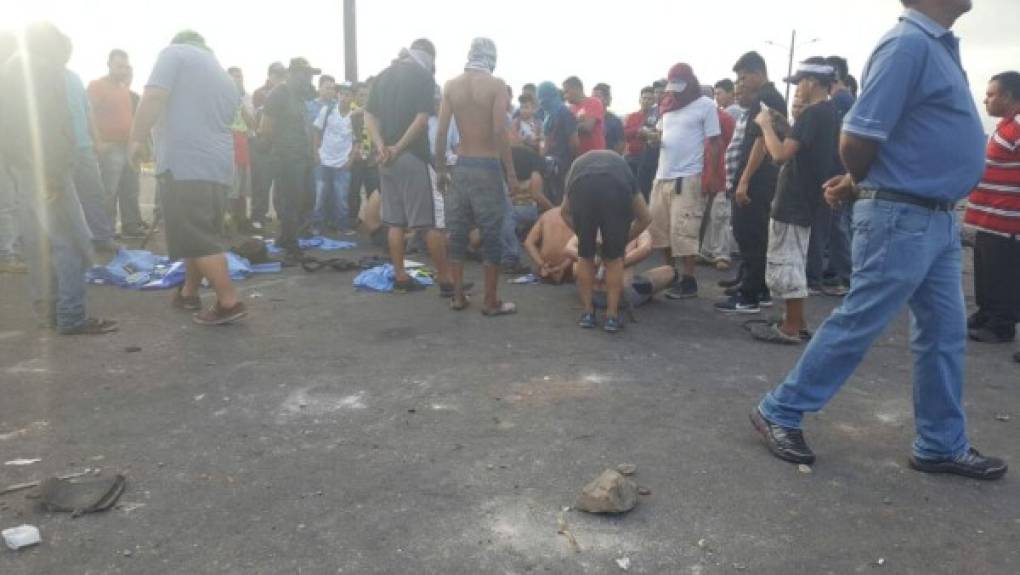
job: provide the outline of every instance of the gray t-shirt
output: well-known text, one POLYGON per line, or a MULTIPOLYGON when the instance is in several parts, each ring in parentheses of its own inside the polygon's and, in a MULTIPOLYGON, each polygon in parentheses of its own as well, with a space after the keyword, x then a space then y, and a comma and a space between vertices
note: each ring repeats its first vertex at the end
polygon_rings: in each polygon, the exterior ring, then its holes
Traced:
POLYGON ((157 170, 158 175, 170 172, 176 181, 201 181, 232 185, 234 177, 234 161, 233 138, 230 127, 240 103, 240 95, 234 83, 211 52, 191 45, 170 45, 160 53, 146 86, 165 89, 170 93, 165 112, 154 128, 157 170))

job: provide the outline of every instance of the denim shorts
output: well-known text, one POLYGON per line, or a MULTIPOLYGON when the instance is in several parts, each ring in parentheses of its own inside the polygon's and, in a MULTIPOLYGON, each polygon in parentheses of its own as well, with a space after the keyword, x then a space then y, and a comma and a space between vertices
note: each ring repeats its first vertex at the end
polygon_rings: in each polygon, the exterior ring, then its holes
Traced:
POLYGON ((452 184, 445 205, 447 227, 450 234, 450 260, 457 262, 464 261, 468 242, 468 234, 473 227, 478 227, 482 240, 482 253, 484 262, 493 265, 500 265, 502 256, 501 232, 507 212, 507 190, 500 161, 493 158, 474 158, 460 156, 452 174, 452 184))

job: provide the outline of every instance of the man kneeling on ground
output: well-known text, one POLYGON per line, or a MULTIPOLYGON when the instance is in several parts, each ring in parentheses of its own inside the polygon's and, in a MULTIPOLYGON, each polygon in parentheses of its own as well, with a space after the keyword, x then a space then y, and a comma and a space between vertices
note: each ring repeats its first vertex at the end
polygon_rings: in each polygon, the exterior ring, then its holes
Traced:
POLYGON ((573 281, 573 268, 576 257, 572 259, 567 256, 566 249, 574 234, 561 215, 561 207, 556 207, 543 213, 532 227, 524 242, 525 249, 535 265, 536 273, 544 282, 556 285, 573 281))
POLYGON ((575 161, 567 177, 566 194, 561 213, 563 218, 578 236, 578 256, 577 277, 578 291, 584 310, 578 323, 581 328, 594 328, 596 324, 593 302, 597 237, 601 235, 601 257, 606 268, 607 307, 604 329, 613 334, 624 327, 619 314, 619 305, 624 283, 624 256, 626 246, 648 228, 652 218, 642 195, 638 193, 637 181, 626 162, 620 155, 610 151, 599 150, 586 153, 575 161))

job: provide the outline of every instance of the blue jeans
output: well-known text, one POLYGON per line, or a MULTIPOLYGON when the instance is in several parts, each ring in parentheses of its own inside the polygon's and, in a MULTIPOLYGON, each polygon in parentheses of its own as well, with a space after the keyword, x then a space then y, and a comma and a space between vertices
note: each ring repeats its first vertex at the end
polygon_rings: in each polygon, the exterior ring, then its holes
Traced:
POLYGON ((63 189, 53 197, 48 198, 46 192, 37 188, 33 169, 14 170, 15 192, 17 196, 25 260, 28 266, 29 285, 34 308, 41 324, 53 326, 62 331, 73 329, 81 325, 86 319, 85 300, 86 290, 85 275, 91 259, 90 234, 70 174, 66 176, 63 189))
POLYGON ((515 231, 519 241, 528 234, 531 228, 537 221, 539 217, 538 206, 534 204, 527 204, 523 205, 514 205, 512 213, 515 226, 515 231))
POLYGON ((105 199, 105 192, 95 151, 91 148, 79 148, 76 154, 73 176, 74 184, 83 212, 94 242, 99 243, 107 243, 113 241, 115 235, 114 224, 109 215, 105 199))
POLYGON ((860 200, 853 207, 852 281, 849 294, 819 329, 785 382, 764 397, 759 407, 765 418, 781 426, 799 428, 803 413, 821 410, 852 374, 874 341, 906 304, 911 311, 911 349, 914 357, 913 380, 916 437, 912 451, 921 458, 940 458, 958 455, 969 449, 961 400, 966 341, 965 307, 961 283, 961 249, 957 223, 952 213, 930 210, 914 205, 876 200, 860 200))
POLYGON ((504 193, 506 207, 500 234, 500 239, 502 247, 502 255, 500 263, 504 265, 516 265, 521 260, 521 243, 517 236, 516 227, 515 209, 508 195, 504 193))
POLYGON ((15 246, 19 233, 18 224, 16 216, 17 208, 14 193, 14 183, 9 172, 4 164, 0 162, 0 259, 6 259, 13 258, 16 254, 15 246))
POLYGON ((316 186, 315 205, 312 220, 315 225, 327 224, 343 230, 351 229, 348 204, 351 176, 350 170, 345 168, 335 168, 319 165, 315 171, 316 186))

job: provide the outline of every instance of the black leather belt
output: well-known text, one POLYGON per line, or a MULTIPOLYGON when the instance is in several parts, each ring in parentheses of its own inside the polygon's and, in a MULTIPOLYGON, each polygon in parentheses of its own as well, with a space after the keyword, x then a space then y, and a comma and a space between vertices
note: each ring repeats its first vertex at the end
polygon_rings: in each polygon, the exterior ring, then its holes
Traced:
POLYGON ((911 204, 929 209, 929 210, 951 212, 955 210, 955 203, 925 198, 909 194, 886 190, 873 190, 863 189, 858 192, 856 199, 868 199, 888 201, 890 202, 911 204))

